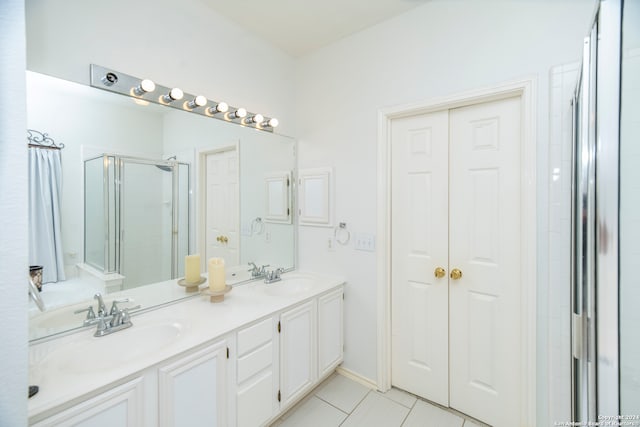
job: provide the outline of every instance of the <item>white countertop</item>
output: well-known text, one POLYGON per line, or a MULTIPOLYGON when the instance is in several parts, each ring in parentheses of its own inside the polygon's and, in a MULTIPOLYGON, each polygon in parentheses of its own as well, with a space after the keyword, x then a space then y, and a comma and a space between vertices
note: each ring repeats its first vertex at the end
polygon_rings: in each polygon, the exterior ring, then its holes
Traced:
POLYGON ((345 280, 309 273, 294 272, 284 274, 283 278, 308 280, 313 278, 313 286, 291 295, 269 295, 267 287, 276 285, 265 285, 262 280, 235 287, 227 295, 222 303, 211 303, 206 294, 132 317, 133 327, 99 338, 92 337, 96 327, 86 328, 76 333, 30 346, 29 385, 39 385, 39 393, 29 400, 28 411, 30 420, 63 404, 81 400, 86 394, 106 388, 110 384, 131 376, 176 355, 224 336, 246 325, 314 297, 343 284, 345 280), (117 354, 118 360, 127 360, 108 369, 100 368, 101 363, 95 363, 88 355, 85 366, 64 366, 57 356, 61 350, 69 351, 74 345, 84 349, 94 339, 97 348, 105 348, 104 361, 117 354), (140 331, 158 324, 175 324, 181 327, 179 335, 169 344, 146 349, 144 342, 123 346, 122 342, 130 343, 129 337, 140 337, 140 331))

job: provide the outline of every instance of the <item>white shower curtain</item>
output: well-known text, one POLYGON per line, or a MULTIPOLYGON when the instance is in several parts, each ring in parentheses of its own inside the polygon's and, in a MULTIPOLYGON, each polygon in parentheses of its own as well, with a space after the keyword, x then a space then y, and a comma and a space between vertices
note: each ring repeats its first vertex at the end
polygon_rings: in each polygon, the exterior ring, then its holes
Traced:
POLYGON ((43 283, 54 282, 65 280, 61 235, 60 205, 62 182, 61 150, 29 147, 29 264, 43 266, 43 283))

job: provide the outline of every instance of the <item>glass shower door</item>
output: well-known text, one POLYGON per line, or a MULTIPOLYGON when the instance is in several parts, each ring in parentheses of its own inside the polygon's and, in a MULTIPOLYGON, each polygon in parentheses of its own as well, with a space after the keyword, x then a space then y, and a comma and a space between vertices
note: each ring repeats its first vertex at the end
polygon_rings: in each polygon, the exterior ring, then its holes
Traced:
POLYGON ((132 159, 120 159, 120 211, 121 215, 120 248, 120 273, 125 277, 123 289, 168 280, 174 277, 173 248, 173 167, 132 159))

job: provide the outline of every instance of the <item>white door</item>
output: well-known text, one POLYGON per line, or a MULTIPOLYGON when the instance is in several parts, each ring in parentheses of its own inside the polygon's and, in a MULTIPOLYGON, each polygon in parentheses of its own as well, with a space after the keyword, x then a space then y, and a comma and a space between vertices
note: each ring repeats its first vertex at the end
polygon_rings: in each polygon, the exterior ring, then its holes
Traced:
POLYGON ((444 111, 430 114, 396 120, 392 122, 392 270, 392 381, 393 385, 443 405, 448 406, 448 297, 447 278, 436 278, 434 272, 437 267, 447 269, 448 259, 448 164, 448 113, 444 111))
POLYGON ((392 121, 392 384, 436 402, 454 408, 495 426, 512 425, 520 419, 520 205, 520 97, 392 121), (446 271, 445 277, 436 278, 434 272, 439 267, 446 271), (461 277, 455 279, 450 275, 460 271, 461 277))
POLYGON ((205 195, 206 201, 205 223, 206 233, 206 259, 217 257, 224 258, 226 265, 231 266, 239 264, 239 183, 238 157, 235 148, 227 151, 206 154, 206 191, 205 195))
POLYGON ((514 425, 520 418, 520 295, 521 291, 520 278, 520 150, 521 132, 520 97, 451 110, 450 115, 450 268, 462 270, 462 278, 450 281, 450 406, 496 426, 514 425))

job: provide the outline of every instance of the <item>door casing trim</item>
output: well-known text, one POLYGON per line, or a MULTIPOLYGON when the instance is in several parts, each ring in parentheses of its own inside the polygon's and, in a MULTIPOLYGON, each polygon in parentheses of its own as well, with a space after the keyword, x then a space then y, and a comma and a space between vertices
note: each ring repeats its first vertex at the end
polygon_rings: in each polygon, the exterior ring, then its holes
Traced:
POLYGON ((391 388, 391 198, 391 122, 395 119, 493 101, 518 96, 521 100, 521 160, 520 177, 521 199, 521 284, 522 288, 520 305, 521 321, 520 348, 522 356, 521 365, 521 419, 519 425, 532 427, 536 425, 536 324, 537 302, 536 247, 537 243, 536 198, 536 78, 532 76, 524 79, 426 101, 390 107, 378 111, 377 179, 377 236, 378 244, 377 255, 377 388, 384 392, 391 388))

